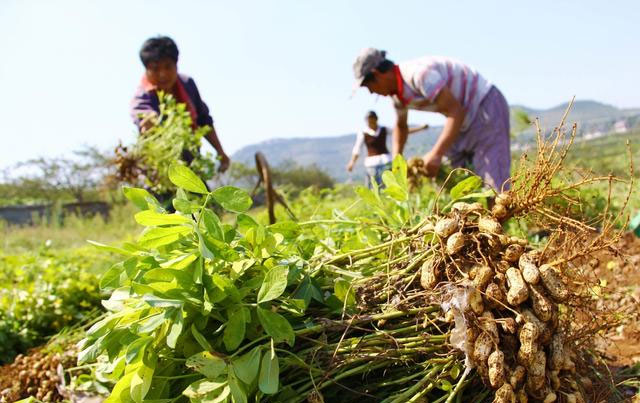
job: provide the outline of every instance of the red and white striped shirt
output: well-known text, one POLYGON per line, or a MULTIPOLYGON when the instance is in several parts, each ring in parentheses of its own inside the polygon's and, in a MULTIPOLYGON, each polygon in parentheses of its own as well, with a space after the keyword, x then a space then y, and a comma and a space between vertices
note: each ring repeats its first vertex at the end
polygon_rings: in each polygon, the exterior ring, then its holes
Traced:
POLYGON ((460 131, 466 131, 475 117, 477 111, 482 100, 493 85, 471 67, 451 58, 436 56, 427 56, 417 59, 400 63, 396 68, 396 74, 399 86, 398 94, 392 96, 395 108, 400 113, 410 109, 435 112, 435 99, 443 87, 447 87, 467 112, 460 131))

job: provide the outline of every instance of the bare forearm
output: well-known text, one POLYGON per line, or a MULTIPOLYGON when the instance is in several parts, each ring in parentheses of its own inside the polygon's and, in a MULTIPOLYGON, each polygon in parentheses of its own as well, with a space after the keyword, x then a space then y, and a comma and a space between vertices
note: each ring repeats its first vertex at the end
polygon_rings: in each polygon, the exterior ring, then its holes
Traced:
POLYGON ((409 132, 408 126, 406 124, 398 123, 394 128, 393 133, 392 152, 394 157, 399 154, 402 154, 409 132))
POLYGON ((443 129, 431 151, 437 155, 444 156, 459 135, 460 128, 464 119, 464 111, 458 113, 447 117, 443 129))
POLYGON ((426 124, 424 125, 423 125, 411 128, 408 129, 408 134, 411 135, 419 132, 424 130, 428 128, 429 126, 430 125, 426 124))
POLYGON ((226 155, 216 133, 215 128, 212 127, 211 131, 205 136, 207 140, 213 147, 219 155, 226 155))

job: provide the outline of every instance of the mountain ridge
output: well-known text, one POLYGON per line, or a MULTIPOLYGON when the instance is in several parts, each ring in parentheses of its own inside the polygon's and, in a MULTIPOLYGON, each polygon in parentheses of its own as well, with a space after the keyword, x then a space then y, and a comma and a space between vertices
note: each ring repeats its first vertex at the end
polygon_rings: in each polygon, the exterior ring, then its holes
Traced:
MULTIPOLYGON (((352 173, 347 173, 346 168, 355 139, 355 132, 330 136, 316 137, 277 137, 243 147, 232 155, 232 160, 253 166, 255 152, 262 151, 272 166, 294 163, 301 165, 316 165, 327 172, 338 181, 361 180, 365 175, 362 161, 358 161, 352 173)), ((587 138, 601 136, 607 133, 636 128, 640 127, 640 108, 620 108, 593 100, 579 100, 574 102, 567 119, 569 124, 576 122, 579 129, 578 136, 587 138)), ((513 111, 519 109, 525 111, 531 120, 538 118, 542 129, 547 132, 558 124, 569 104, 568 102, 545 109, 538 109, 516 104, 511 106, 513 120, 513 111)), ((405 155, 409 157, 423 154, 433 146, 442 127, 432 127, 410 136, 405 149, 405 155)), ((533 126, 523 129, 512 142, 512 146, 516 149, 532 141, 535 135, 533 126)), ((518 124, 512 124, 512 128, 517 128, 518 124)))

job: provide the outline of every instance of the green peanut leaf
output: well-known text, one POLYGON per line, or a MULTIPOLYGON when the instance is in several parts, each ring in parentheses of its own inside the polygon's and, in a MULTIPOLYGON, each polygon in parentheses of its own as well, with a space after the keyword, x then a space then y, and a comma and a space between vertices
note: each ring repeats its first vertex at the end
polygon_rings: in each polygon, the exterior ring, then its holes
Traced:
POLYGON ((238 378, 244 383, 249 385, 253 383, 258 374, 260 367, 260 359, 262 350, 260 346, 257 346, 247 353, 232 362, 234 371, 238 378))
POLYGON ((115 386, 113 388, 108 398, 103 403, 114 403, 131 402, 132 398, 130 393, 131 383, 132 379, 136 372, 130 372, 123 377, 119 379, 115 386))
POLYGON ((140 188, 125 187, 122 188, 124 196, 128 199, 137 207, 142 210, 146 210, 150 208, 149 203, 150 203, 154 206, 159 206, 159 203, 147 190, 140 188))
POLYGON ((224 186, 215 190, 211 193, 215 201, 228 211, 239 213, 247 211, 252 206, 252 201, 248 194, 244 190, 231 186, 224 186))
POLYGON ((121 283, 121 277, 124 270, 122 264, 114 265, 104 273, 100 281, 99 286, 102 290, 106 291, 110 291, 120 287, 121 283))
POLYGON ((183 224, 191 222, 191 219, 188 217, 176 214, 164 214, 149 210, 145 210, 136 214, 134 217, 137 222, 142 225, 147 226, 172 225, 176 225, 183 224))
POLYGON ((169 171, 168 175, 171 182, 176 186, 195 193, 204 194, 209 193, 203 181, 192 171, 187 167, 178 163, 174 163, 169 167, 169 171))
POLYGON ((224 241, 224 234, 222 230, 222 225, 220 220, 218 216, 214 212, 209 209, 204 209, 203 214, 203 221, 206 229, 209 235, 218 240, 224 241))
POLYGON ((182 332, 184 326, 184 322, 183 315, 181 310, 177 310, 172 317, 172 322, 170 326, 169 331, 166 338, 166 343, 169 348, 175 349, 176 347, 177 341, 182 332))
POLYGON ((450 194, 452 200, 456 200, 479 189, 482 186, 483 180, 479 177, 475 175, 465 179, 457 184, 451 189, 450 194))
POLYGON ((200 345, 206 352, 213 351, 213 349, 210 344, 203 335, 199 332, 195 326, 195 324, 191 324, 191 331, 193 336, 200 345))
POLYGON ((242 309, 238 309, 232 314, 230 314, 224 330, 223 339, 225 347, 228 351, 232 351, 236 350, 244 339, 245 336, 246 324, 242 309))
POLYGON ((276 343, 286 341, 291 346, 293 346, 295 339, 295 334, 291 325, 286 318, 281 315, 270 310, 257 307, 257 312, 260 323, 267 334, 273 338, 276 343))
POLYGON ((299 235, 301 230, 299 225, 293 221, 282 221, 268 226, 273 232, 282 234, 285 238, 290 239, 294 239, 299 235))
POLYGON ((208 378, 215 378, 224 373, 227 369, 227 365, 223 359, 214 355, 207 351, 203 351, 195 354, 187 358, 185 365, 204 375, 208 378))
POLYGON ((134 374, 131 380, 130 393, 133 400, 137 403, 142 403, 142 402, 149 391, 153 378, 155 367, 155 355, 148 363, 141 359, 140 367, 134 374))
POLYGON ((141 236, 138 241, 141 246, 145 248, 155 248, 175 242, 183 236, 188 234, 192 231, 188 226, 178 225, 177 226, 148 228, 141 236))
POLYGON ((267 352, 262 359, 259 378, 259 389, 266 394, 273 394, 277 393, 279 384, 279 361, 277 356, 271 352, 267 352))
POLYGON ((184 395, 190 398, 201 398, 211 394, 211 392, 217 391, 226 386, 227 386, 227 382, 214 381, 206 379, 202 379, 195 382, 191 384, 183 391, 183 395, 184 395))
POLYGON ((260 303, 266 302, 278 298, 284 292, 287 285, 287 280, 289 269, 285 266, 276 266, 267 272, 257 296, 257 302, 260 303))
POLYGON ((150 336, 146 336, 141 338, 140 338, 135 341, 128 346, 125 354, 125 360, 128 365, 141 355, 144 354, 144 351, 149 344, 153 341, 154 337, 150 336))
POLYGON ((228 381, 234 403, 247 403, 247 393, 243 385, 239 382, 237 377, 233 371, 229 371, 228 377, 228 381))

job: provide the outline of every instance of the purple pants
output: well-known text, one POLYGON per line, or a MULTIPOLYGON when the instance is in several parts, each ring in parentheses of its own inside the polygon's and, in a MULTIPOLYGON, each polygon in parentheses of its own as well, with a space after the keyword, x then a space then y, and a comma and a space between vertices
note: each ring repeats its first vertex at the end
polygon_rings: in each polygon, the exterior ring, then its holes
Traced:
POLYGON ((502 93, 494 86, 490 90, 480 104, 475 117, 467 130, 460 133, 458 138, 446 154, 454 167, 467 167, 472 164, 474 172, 482 178, 485 183, 498 191, 509 188, 509 183, 505 183, 510 177, 511 156, 510 151, 510 114, 508 105, 502 93))

